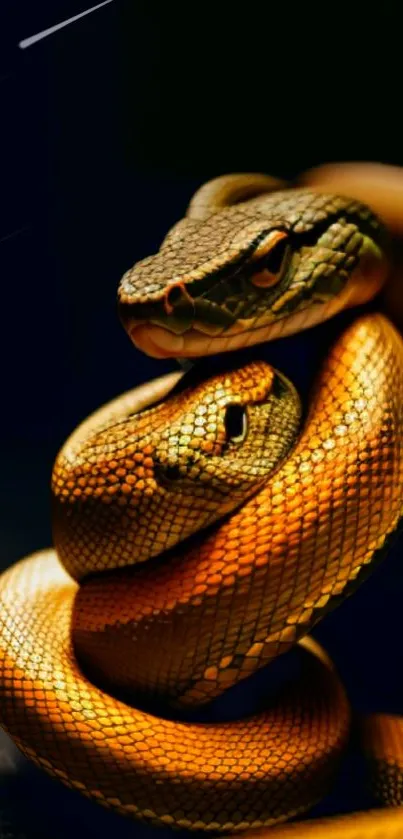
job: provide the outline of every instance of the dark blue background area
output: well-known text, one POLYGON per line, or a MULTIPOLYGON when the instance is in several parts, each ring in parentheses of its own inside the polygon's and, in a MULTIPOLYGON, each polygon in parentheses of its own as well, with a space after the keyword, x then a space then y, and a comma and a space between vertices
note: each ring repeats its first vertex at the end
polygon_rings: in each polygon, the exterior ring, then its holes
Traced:
MULTIPOLYGON (((306 167, 331 159, 373 159, 403 164, 399 126, 401 93, 400 26, 386 6, 378 9, 375 21, 358 19, 333 6, 327 9, 328 18, 277 3, 262 9, 246 3, 220 17, 218 7, 114 2, 27 49, 17 47, 24 38, 90 7, 91 3, 60 1, 56 4, 15 0, 0 9, 0 91, 1 113, 0 155, 1 397, 0 424, 0 569, 28 553, 50 543, 49 482, 53 460, 60 445, 78 422, 107 399, 174 366, 144 357, 132 347, 117 319, 115 299, 119 276, 136 260, 155 251, 167 230, 183 213, 191 194, 203 180, 228 170, 264 170, 290 179, 306 167)), ((403 662, 400 639, 403 590, 400 540, 368 582, 314 631, 333 657, 357 709, 403 712, 403 662)), ((23 761, 6 739, 0 750, 0 802, 15 828, 19 823, 30 836, 138 836, 152 832, 113 816, 54 783, 23 761)), ((329 326, 269 349, 267 356, 288 373, 304 392, 336 326, 329 326)), ((335 793, 322 807, 329 812, 357 808, 363 802, 355 788, 356 765, 347 761, 335 793)))

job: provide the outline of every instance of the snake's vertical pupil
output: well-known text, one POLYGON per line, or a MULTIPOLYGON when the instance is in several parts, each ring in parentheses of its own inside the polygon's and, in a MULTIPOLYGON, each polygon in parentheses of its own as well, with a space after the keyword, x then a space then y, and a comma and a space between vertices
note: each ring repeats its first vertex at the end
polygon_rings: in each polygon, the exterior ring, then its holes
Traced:
POLYGON ((248 427, 246 410, 244 406, 237 404, 227 405, 225 416, 225 428, 227 440, 236 443, 242 442, 246 437, 248 427))
POLYGON ((267 255, 264 262, 264 268, 273 274, 277 274, 280 272, 286 252, 289 247, 288 238, 281 238, 276 243, 271 249, 267 255))

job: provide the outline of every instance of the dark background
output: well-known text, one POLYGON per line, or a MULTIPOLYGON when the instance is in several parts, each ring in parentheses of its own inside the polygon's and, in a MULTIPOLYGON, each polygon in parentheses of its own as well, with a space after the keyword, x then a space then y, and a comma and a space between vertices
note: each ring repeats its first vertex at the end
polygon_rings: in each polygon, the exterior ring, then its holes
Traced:
MULTIPOLYGON (((292 7, 284 3, 196 4, 113 2, 24 50, 18 42, 95 4, 65 0, 54 3, 16 0, 2 4, 0 26, 0 266, 1 270, 0 565, 3 569, 23 555, 50 543, 49 484, 53 458, 66 436, 87 413, 123 390, 174 366, 145 358, 131 346, 116 316, 116 287, 122 272, 138 259, 156 250, 167 229, 181 216, 194 189, 208 177, 234 170, 261 170, 292 179, 304 168, 326 161, 356 159, 403 164, 401 113, 402 69, 398 4, 381 4, 373 17, 347 4, 292 7)), ((316 632, 333 655, 357 707, 403 712, 402 654, 400 641, 403 582, 400 567, 400 543, 361 591, 325 621, 316 632)), ((65 830, 97 836, 112 829, 138 836, 139 828, 109 817, 47 781, 14 757, 5 759, 5 795, 27 803, 30 835, 66 835, 57 824, 58 807, 67 806, 71 815, 65 830)), ((299 368, 321 350, 321 335, 305 338, 299 368)), ((337 810, 350 807, 344 792, 334 805, 337 810)))

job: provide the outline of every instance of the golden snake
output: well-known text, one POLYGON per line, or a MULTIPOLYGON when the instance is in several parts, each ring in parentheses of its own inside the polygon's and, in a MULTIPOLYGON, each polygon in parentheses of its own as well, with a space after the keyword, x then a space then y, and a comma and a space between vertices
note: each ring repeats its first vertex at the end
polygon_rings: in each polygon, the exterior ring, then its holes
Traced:
MULTIPOLYGON (((306 633, 366 576, 400 523, 403 500, 403 342, 382 314, 365 313, 340 334, 325 359, 301 421, 298 395, 285 377, 260 359, 231 366, 231 353, 214 373, 173 373, 118 398, 85 421, 67 441, 56 460, 53 477, 55 551, 42 552, 17 563, 0 579, 0 722, 27 756, 59 780, 116 811, 156 824, 225 833, 273 825, 305 811, 326 793, 349 735, 350 711, 344 689, 325 653, 306 633), (186 709, 208 703, 297 643, 295 682, 272 691, 258 715, 219 723, 186 721, 186 709)), ((192 201, 187 215, 166 237, 158 254, 142 261, 123 277, 119 291, 120 315, 135 344, 154 356, 207 356, 288 335, 372 298, 385 282, 387 268, 382 227, 367 207, 348 199, 301 190, 272 191, 275 184, 265 176, 224 176, 202 188, 192 201)), ((374 792, 389 804, 400 803, 403 761, 400 719, 377 716, 361 721, 362 744, 372 767, 374 792)), ((372 836, 379 827, 391 837, 403 835, 400 813, 380 811, 326 825, 327 835, 372 836)), ((303 837, 320 827, 308 824, 280 829, 303 837)))

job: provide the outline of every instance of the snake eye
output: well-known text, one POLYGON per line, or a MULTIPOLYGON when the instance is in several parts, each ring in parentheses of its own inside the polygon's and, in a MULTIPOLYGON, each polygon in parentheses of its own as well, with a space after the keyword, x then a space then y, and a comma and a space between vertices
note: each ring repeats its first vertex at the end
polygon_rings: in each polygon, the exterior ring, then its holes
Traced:
POLYGON ((181 476, 179 468, 177 465, 168 465, 165 470, 165 475, 166 479, 170 481, 174 481, 178 480, 181 476))
POLYGON ((256 268, 258 269, 251 275, 251 283, 259 288, 268 288, 276 284, 282 277, 290 253, 290 249, 287 232, 282 231, 271 231, 259 244, 253 255, 253 262, 257 263, 256 268))
POLYGON ((227 405, 224 421, 227 441, 230 441, 234 443, 240 443, 244 441, 246 437, 248 429, 247 413, 244 406, 237 404, 227 405))
POLYGON ((178 481, 182 476, 178 465, 165 464, 161 464, 155 463, 155 475, 156 479, 164 484, 178 481))

